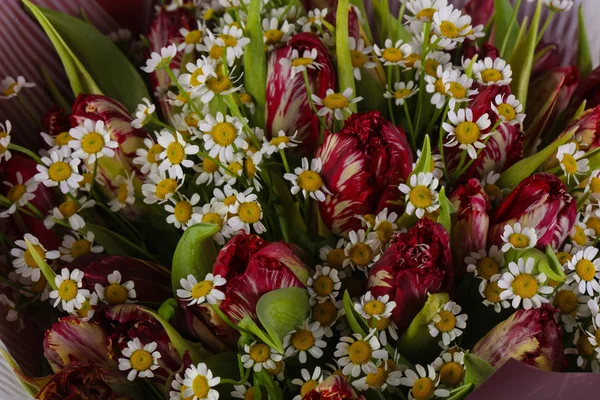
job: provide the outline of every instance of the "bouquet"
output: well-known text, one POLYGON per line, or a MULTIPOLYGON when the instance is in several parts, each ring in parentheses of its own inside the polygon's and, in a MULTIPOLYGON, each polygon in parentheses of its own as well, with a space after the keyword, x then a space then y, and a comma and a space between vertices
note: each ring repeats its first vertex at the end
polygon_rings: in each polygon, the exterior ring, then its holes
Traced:
POLYGON ((520 23, 516 19, 522 0, 469 1, 463 10, 443 0, 407 0, 392 14, 386 0, 361 1, 267 0, 167 1, 157 7, 149 31, 138 39, 123 31, 105 37, 86 21, 22 1, 24 7, 46 32, 62 61, 73 93, 65 97, 46 73, 45 86, 57 104, 43 116, 36 115, 22 95, 33 85, 26 76, 7 77, 0 83, 2 101, 19 103, 40 126, 40 148, 19 146, 18 120, 0 124, 1 219, 0 312, 15 332, 43 332, 37 344, 41 375, 22 370, 8 353, 3 354, 30 393, 38 399, 464 399, 511 357, 543 371, 600 371, 600 152, 599 70, 592 70, 586 31, 580 15, 577 65, 563 67, 555 45, 541 40, 554 14, 572 12, 572 0, 538 0, 534 15, 520 23))

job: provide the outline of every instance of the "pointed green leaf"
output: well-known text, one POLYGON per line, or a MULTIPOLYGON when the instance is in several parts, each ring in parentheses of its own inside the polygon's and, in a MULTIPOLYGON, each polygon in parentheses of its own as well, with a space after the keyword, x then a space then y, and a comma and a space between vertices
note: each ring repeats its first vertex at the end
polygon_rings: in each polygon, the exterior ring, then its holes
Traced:
POLYGON ((266 89, 267 61, 265 49, 260 15, 262 0, 251 0, 248 10, 248 15, 246 23, 245 32, 251 42, 245 47, 243 60, 244 66, 244 86, 248 94, 252 96, 255 104, 256 110, 252 118, 254 123, 258 126, 264 125, 266 98, 266 89))
POLYGON ((445 186, 440 191, 438 196, 440 207, 440 211, 437 220, 438 223, 442 224, 448 233, 449 235, 451 232, 451 214, 455 212, 454 206, 452 204, 446 196, 445 191, 445 186))
MULTIPOLYGON (((336 15, 336 29, 335 27, 337 65, 339 89, 341 93, 348 88, 353 89, 353 96, 357 96, 350 53, 349 40, 348 17, 349 19, 349 0, 339 0, 336 15)), ((350 109, 355 113, 357 112, 357 108, 356 104, 351 104, 350 109)))
POLYGON ((238 324, 238 327, 242 330, 246 331, 254 335, 261 341, 282 354, 284 353, 283 345, 281 341, 278 342, 273 340, 269 334, 265 332, 254 322, 250 316, 246 315, 238 324))
POLYGON ((592 72, 593 68, 591 57, 591 53, 586 24, 583 12, 583 5, 580 5, 578 12, 578 49, 577 66, 583 80, 585 78, 592 72))
POLYGON ((199 223, 190 227, 185 231, 178 244, 173 257, 171 281, 174 295, 180 286, 180 280, 191 274, 198 279, 203 279, 208 273, 212 272, 213 266, 217 256, 217 252, 213 241, 212 236, 219 231, 219 227, 212 224, 199 223))
POLYGON ((170 298, 166 300, 159 306, 158 310, 158 314, 163 318, 168 321, 173 317, 178 306, 177 300, 174 298, 170 298))
POLYGON ((566 281, 566 277, 563 266, 559 261, 554 251, 550 245, 547 245, 545 253, 547 259, 547 263, 540 263, 538 268, 538 272, 543 273, 550 279, 557 282, 561 282, 561 283, 566 281))
POLYGON ((432 172, 432 162, 431 147, 429 135, 426 134, 424 140, 423 146, 422 148, 421 155, 410 176, 417 174, 421 172, 427 173, 428 172, 432 172))
POLYGON ((355 333, 361 334, 363 337, 367 335, 368 329, 364 323, 361 325, 359 321, 360 316, 356 314, 353 303, 347 290, 345 290, 343 298, 343 304, 346 317, 352 331, 355 333))
POLYGON ((467 398, 467 397, 475 387, 472 383, 468 383, 452 390, 451 390, 448 397, 444 398, 446 400, 463 400, 467 398))
POLYGON ((43 382, 35 382, 40 381, 45 378, 30 378, 25 376, 20 368, 16 363, 12 357, 7 351, 0 347, 0 353, 3 357, 9 366, 13 371, 15 375, 19 380, 23 386, 29 393, 32 397, 37 395, 38 393, 45 385, 43 382))
POLYGON ((58 288, 55 282, 56 273, 52 269, 46 262, 44 258, 40 256, 32 244, 25 237, 25 242, 29 253, 32 257, 40 270, 46 279, 48 283, 53 290, 57 290, 58 288))
POLYGON ((587 104, 587 100, 584 99, 576 111, 571 120, 571 122, 575 121, 576 120, 582 115, 586 108, 587 104))
POLYGON ((494 17, 494 45, 499 49, 501 49, 503 42, 506 41, 506 45, 504 53, 501 56, 506 59, 510 57, 511 54, 518 35, 519 27, 517 22, 513 20, 512 25, 509 29, 513 15, 513 8, 509 0, 495 0, 494 3, 495 10, 494 17))
POLYGON ((265 388, 267 393, 266 399, 273 400, 284 400, 283 393, 280 387, 275 381, 270 373, 264 369, 259 372, 254 374, 255 380, 258 382, 259 386, 265 388))
POLYGON ((466 373, 464 383, 467 384, 471 384, 476 387, 483 383, 489 376, 495 372, 495 368, 491 366, 488 362, 474 355, 467 351, 464 356, 464 362, 466 373))

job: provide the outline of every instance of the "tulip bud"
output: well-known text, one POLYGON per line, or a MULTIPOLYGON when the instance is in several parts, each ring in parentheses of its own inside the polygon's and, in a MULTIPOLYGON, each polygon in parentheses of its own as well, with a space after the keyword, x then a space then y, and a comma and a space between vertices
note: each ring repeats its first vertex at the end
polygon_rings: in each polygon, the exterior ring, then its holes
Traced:
POLYGON ((326 195, 326 201, 319 204, 322 219, 329 229, 338 234, 345 234, 351 230, 361 229, 361 222, 354 216, 359 215, 375 214, 386 208, 401 215, 403 211, 403 195, 398 188, 399 184, 407 179, 412 170, 413 157, 411 148, 403 131, 384 119, 379 111, 353 114, 345 122, 344 128, 338 132, 328 134, 322 146, 318 150, 315 156, 321 158, 323 166, 321 175, 327 188, 332 194, 326 195))
POLYGON ((64 110, 60 109, 56 106, 52 106, 44 115, 42 121, 44 127, 46 132, 51 136, 55 136, 70 129, 70 125, 69 118, 64 112, 64 110))
POLYGON ((574 225, 576 217, 576 201, 567 191, 566 187, 562 181, 554 175, 543 173, 537 173, 523 180, 502 202, 492 218, 488 239, 488 245, 501 245, 502 241, 501 237, 506 224, 513 225, 518 222, 523 227, 535 228, 537 236, 537 248, 544 250, 549 243, 556 250, 564 241, 574 225))
POLYGON ((496 326, 474 346, 472 352, 479 357, 490 363, 493 367, 498 368, 510 358, 514 358, 534 367, 547 371, 560 371, 563 354, 561 338, 561 329, 555 318, 556 310, 548 305, 542 305, 541 308, 527 310, 523 309, 518 310, 507 319, 496 326))
POLYGON ((572 97, 570 106, 567 115, 573 115, 575 111, 580 106, 583 101, 586 101, 586 108, 593 108, 600 105, 600 91, 598 90, 600 86, 600 66, 590 73, 584 80, 579 83, 572 97))
POLYGON ((585 151, 599 147, 600 147, 600 106, 587 110, 576 120, 571 123, 565 130, 564 134, 575 128, 577 129, 574 135, 575 139, 579 145, 579 149, 585 151))
POLYGON ((491 206, 487 196, 478 179, 470 179, 467 184, 459 186, 450 196, 449 199, 456 210, 456 220, 452 228, 451 245, 452 251, 452 255, 457 267, 456 272, 461 275, 465 274, 466 268, 464 258, 472 252, 476 252, 482 249, 486 249, 487 237, 489 225, 489 214, 491 210, 491 206))
POLYGON ((344 400, 359 400, 365 398, 361 395, 357 395, 353 388, 344 376, 335 374, 329 377, 319 384, 316 388, 304 395, 303 400, 323 400, 327 399, 344 400))
POLYGON ((390 300, 396 301, 396 306, 392 313, 392 318, 398 327, 401 334, 410 324, 412 320, 423 307, 427 299, 428 293, 446 292, 452 295, 454 283, 451 254, 449 246, 449 236, 443 226, 428 219, 421 219, 416 225, 409 229, 407 233, 396 234, 392 240, 391 245, 369 271, 369 289, 374 296, 390 295, 390 300))
POLYGON ((291 135, 298 131, 297 139, 303 143, 290 151, 299 156, 313 155, 319 137, 319 119, 311 109, 302 72, 291 76, 292 70, 290 66, 280 64, 281 60, 290 58, 295 49, 301 58, 305 51, 316 50, 317 54, 315 61, 319 67, 315 69, 308 68, 307 73, 311 94, 324 98, 328 89, 334 89, 336 81, 333 64, 325 46, 317 36, 309 33, 299 33, 290 40, 287 45, 277 49, 270 54, 267 73, 266 112, 266 119, 267 133, 272 136, 281 130, 291 135))

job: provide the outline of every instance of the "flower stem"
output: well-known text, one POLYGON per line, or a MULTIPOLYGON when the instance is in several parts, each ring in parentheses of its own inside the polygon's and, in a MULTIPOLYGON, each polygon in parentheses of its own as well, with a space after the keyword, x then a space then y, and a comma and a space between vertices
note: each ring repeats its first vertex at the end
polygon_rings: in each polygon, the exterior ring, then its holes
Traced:
POLYGON ((9 150, 15 150, 20 152, 28 156, 34 160, 39 164, 43 164, 38 156, 34 153, 28 149, 18 145, 11 143, 8 147, 9 150))
POLYGON ((513 10, 509 24, 507 28, 505 36, 500 49, 500 53, 501 57, 505 58, 505 52, 509 37, 510 37, 510 32, 512 28, 516 21, 518 11, 520 7, 522 0, 517 0, 513 10))
POLYGON ((179 83, 173 72, 169 66, 165 66, 165 70, 173 83, 174 83, 179 90, 181 95, 185 98, 187 102, 197 115, 199 116, 203 115, 202 113, 195 103, 194 103, 189 95, 179 83))
POLYGON ((403 107, 407 118, 408 126, 409 124, 410 137, 411 143, 413 148, 416 149, 416 133, 415 133, 410 114, 409 113, 408 106, 406 100, 404 100, 404 102, 403 107))
POLYGON ((307 95, 308 101, 315 115, 318 119, 321 126, 319 133, 319 144, 323 143, 324 130, 328 128, 325 123, 322 119, 318 114, 316 107, 312 100, 312 95, 308 79, 307 71, 303 69, 302 74, 304 79, 307 95))
POLYGON ((555 12, 551 10, 542 28, 537 37, 536 43, 536 47, 540 43, 551 21, 555 14, 555 12))
POLYGON ((285 173, 291 173, 291 171, 288 163, 287 158, 283 149, 279 149, 279 152, 281 156, 285 171, 287 172, 285 173))
POLYGON ((441 158, 443 164, 443 168, 444 176, 446 176, 449 180, 450 176, 448 174, 444 153, 444 145, 443 140, 444 134, 443 123, 448 114, 449 106, 449 102, 446 106, 444 114, 445 116, 440 123, 439 135, 439 139, 438 146, 441 158))
POLYGON ((152 117, 151 121, 157 125, 168 130, 173 133, 177 132, 176 131, 176 129, 169 125, 164 123, 161 121, 156 117, 152 117))
MULTIPOLYGON (((392 72, 393 67, 390 65, 389 67, 388 65, 387 78, 388 90, 390 90, 393 94, 392 81, 392 76, 393 70, 392 72)), ((392 98, 388 98, 388 106, 391 122, 396 126, 395 116, 394 114, 392 102, 392 98)))
POLYGON ((423 100, 424 93, 425 77, 425 63, 428 51, 429 40, 430 36, 431 22, 426 22, 424 28, 424 39, 423 43, 421 59, 419 83, 419 89, 417 107, 417 111, 416 128, 417 132, 420 130, 423 100))

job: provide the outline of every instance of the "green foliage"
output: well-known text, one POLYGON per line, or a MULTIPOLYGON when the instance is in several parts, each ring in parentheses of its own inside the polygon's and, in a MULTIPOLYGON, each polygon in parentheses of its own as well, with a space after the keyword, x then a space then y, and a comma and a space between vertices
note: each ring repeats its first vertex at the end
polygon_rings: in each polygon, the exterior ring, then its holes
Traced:
POLYGON ((244 87, 254 100, 256 108, 253 118, 253 122, 258 126, 263 126, 265 122, 266 87, 267 62, 263 37, 260 14, 262 0, 251 0, 248 10, 248 16, 245 31, 251 42, 245 47, 243 60, 244 64, 244 87))

